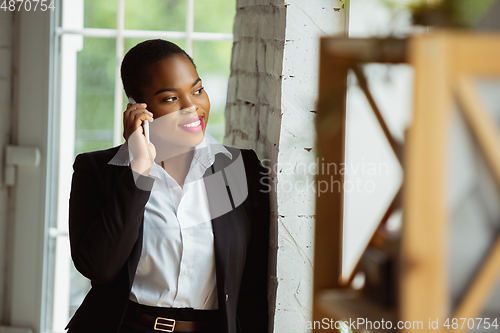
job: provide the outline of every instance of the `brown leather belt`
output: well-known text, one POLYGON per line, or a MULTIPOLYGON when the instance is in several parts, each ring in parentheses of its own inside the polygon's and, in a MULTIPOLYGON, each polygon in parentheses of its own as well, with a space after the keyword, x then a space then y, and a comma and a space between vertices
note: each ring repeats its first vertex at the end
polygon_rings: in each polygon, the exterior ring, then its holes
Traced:
POLYGON ((145 324, 152 326, 154 330, 166 332, 200 332, 209 328, 210 323, 207 321, 184 321, 161 317, 156 317, 141 313, 139 317, 139 321, 145 324))

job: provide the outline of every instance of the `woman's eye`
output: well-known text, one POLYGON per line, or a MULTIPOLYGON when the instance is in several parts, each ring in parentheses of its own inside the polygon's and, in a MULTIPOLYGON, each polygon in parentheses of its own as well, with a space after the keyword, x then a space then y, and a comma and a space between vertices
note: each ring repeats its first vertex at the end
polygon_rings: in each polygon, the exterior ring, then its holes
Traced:
POLYGON ((165 102, 173 102, 178 98, 174 97, 167 97, 163 99, 165 102))
POLYGON ((194 92, 194 95, 200 95, 201 94, 203 89, 205 88, 202 87, 200 88, 194 92))

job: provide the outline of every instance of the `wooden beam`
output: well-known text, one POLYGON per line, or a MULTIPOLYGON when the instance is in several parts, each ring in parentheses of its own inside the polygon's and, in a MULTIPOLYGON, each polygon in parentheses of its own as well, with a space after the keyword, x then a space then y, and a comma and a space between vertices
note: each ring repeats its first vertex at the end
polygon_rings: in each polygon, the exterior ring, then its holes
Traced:
MULTIPOLYGON (((401 243, 402 249, 402 266, 400 278, 399 308, 401 312, 401 320, 428 322, 429 318, 443 319, 449 315, 449 302, 446 245, 443 241, 447 239, 448 219, 445 207, 446 156, 448 133, 448 125, 452 108, 452 98, 449 86, 449 77, 454 68, 448 39, 443 35, 423 35, 412 38, 409 48, 410 63, 415 69, 413 120, 408 131, 404 165, 405 169, 404 182, 404 218, 401 243)), ((419 332, 418 329, 409 329, 404 332, 419 332)))
POLYGON ((497 33, 483 33, 479 34, 470 32, 455 32, 449 35, 457 41, 455 51, 454 53, 456 57, 457 72, 467 75, 484 76, 500 76, 500 35, 497 33))
MULTIPOLYGON (((314 253, 313 300, 313 320, 322 320, 325 312, 318 305, 317 298, 324 289, 338 288, 341 269, 343 218, 343 204, 344 194, 343 190, 344 178, 342 174, 330 174, 327 170, 326 174, 318 173, 315 178, 316 182, 316 207, 314 253), (319 189, 322 182, 326 182, 328 188, 327 192, 319 193, 319 189), (339 184, 338 188, 330 188, 335 181, 339 184)), ((344 163, 345 157, 345 123, 346 115, 345 111, 348 63, 337 59, 329 53, 326 47, 327 39, 322 39, 320 51, 320 78, 318 105, 316 121, 317 143, 317 158, 324 163, 334 163, 337 167, 344 163)))
POLYGON ((327 52, 333 57, 353 63, 361 62, 368 63, 372 62, 383 63, 405 63, 407 60, 407 39, 389 38, 329 38, 331 39, 325 39, 324 45, 326 53, 327 52))

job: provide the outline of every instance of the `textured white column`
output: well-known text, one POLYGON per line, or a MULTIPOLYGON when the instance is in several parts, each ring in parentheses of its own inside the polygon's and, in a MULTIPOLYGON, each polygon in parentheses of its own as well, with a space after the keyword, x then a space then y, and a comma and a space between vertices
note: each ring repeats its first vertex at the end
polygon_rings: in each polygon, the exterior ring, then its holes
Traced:
POLYGON ((314 140, 314 122, 317 92, 319 49, 319 37, 337 34, 344 34, 347 23, 347 3, 339 0, 290 0, 286 1, 272 0, 239 0, 234 27, 234 41, 226 113, 226 132, 224 143, 235 146, 254 148, 265 165, 271 167, 273 188, 271 195, 271 232, 270 257, 271 291, 269 297, 272 315, 271 329, 276 333, 307 332, 306 321, 311 320, 312 300, 312 281, 314 218, 314 191, 307 185, 314 179, 311 171, 315 161, 314 140))

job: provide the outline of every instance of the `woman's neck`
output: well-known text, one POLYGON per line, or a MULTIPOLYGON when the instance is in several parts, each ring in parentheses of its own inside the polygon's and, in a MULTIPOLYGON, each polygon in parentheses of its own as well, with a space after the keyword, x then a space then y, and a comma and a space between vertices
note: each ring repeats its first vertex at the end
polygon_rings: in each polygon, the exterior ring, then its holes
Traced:
POLYGON ((179 185, 182 189, 185 179, 189 171, 190 166, 194 155, 194 148, 189 150, 175 155, 161 162, 162 166, 165 170, 179 185))

